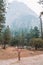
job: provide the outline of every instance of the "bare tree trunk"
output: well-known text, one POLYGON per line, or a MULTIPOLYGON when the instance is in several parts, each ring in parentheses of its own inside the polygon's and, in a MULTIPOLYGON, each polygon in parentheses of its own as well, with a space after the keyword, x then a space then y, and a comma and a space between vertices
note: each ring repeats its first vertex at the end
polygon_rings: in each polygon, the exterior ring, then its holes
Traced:
POLYGON ((4 42, 3 49, 6 49, 6 44, 4 42))
POLYGON ((40 20, 41 30, 41 38, 43 38, 42 31, 42 21, 40 16, 40 20))

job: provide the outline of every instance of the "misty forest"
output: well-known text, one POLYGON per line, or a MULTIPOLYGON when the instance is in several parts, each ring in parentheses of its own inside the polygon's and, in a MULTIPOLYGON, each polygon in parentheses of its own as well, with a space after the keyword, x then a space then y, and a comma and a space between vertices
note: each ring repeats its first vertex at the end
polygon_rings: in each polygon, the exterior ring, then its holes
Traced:
MULTIPOLYGON (((43 27, 41 23, 42 23, 41 17, 38 17, 36 13, 29 8, 23 3, 16 2, 16 1, 9 5, 9 7, 6 12, 6 2, 5 2, 2 0, 0 0, 0 46, 4 49, 6 49, 7 46, 14 46, 15 47, 16 46, 22 48, 20 47, 24 48, 25 47, 29 49, 31 46, 31 48, 35 48, 36 51, 39 47, 39 49, 42 48, 43 50, 43 27), (10 21, 10 16, 12 16, 13 20, 11 19, 10 21), (6 19, 8 21, 6 24, 6 19), (10 11, 9 9, 10 7, 10 11), (8 10, 8 14, 7 12, 8 10), (10 15, 10 13, 11 13, 11 14, 10 15), (13 13, 13 14, 12 15, 12 13, 13 13), (8 15, 8 16, 7 17, 7 15, 8 15), (12 21, 12 22, 11 23, 11 21, 12 21)), ((41 12, 41 16, 43 13, 43 12, 41 12)))
POLYGON ((0 65, 43 65, 43 0, 0 0, 0 65))

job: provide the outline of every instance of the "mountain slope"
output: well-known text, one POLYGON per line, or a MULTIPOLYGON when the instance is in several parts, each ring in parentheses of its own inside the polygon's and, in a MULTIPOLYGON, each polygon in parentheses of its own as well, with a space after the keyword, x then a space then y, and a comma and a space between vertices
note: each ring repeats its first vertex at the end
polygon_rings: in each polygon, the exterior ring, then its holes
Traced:
POLYGON ((6 21, 8 25, 9 24, 11 29, 14 31, 16 30, 16 31, 24 29, 29 29, 30 27, 39 26, 39 22, 40 24, 38 16, 34 13, 36 12, 34 12, 23 3, 18 2, 14 1, 14 2, 10 4, 8 10, 7 9, 8 12, 6 16, 7 17, 6 21))

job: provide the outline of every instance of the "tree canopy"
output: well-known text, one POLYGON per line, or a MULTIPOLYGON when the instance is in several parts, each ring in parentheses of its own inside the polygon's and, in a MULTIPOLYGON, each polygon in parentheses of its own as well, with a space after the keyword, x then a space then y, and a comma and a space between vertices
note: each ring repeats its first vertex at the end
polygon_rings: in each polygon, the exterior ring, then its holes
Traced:
POLYGON ((4 27, 5 19, 5 11, 6 7, 5 9, 5 4, 4 0, 0 0, 0 33, 3 27, 4 27))

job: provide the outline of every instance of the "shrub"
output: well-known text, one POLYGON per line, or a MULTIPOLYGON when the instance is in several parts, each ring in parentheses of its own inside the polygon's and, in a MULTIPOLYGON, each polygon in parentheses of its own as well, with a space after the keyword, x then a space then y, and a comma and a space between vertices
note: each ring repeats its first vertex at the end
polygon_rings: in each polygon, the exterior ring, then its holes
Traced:
POLYGON ((35 47, 35 50, 37 50, 37 48, 43 48, 43 39, 39 38, 34 38, 30 40, 30 46, 35 47))

